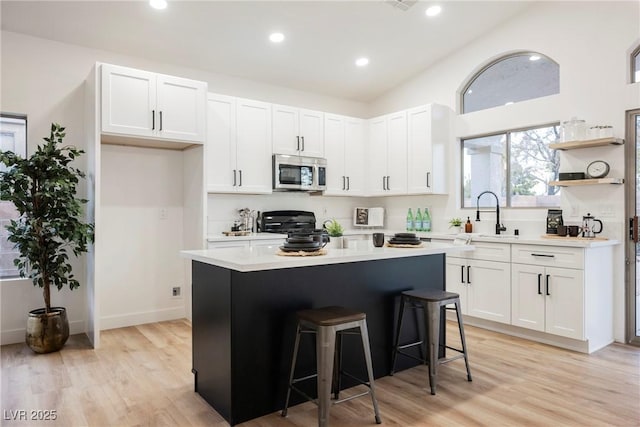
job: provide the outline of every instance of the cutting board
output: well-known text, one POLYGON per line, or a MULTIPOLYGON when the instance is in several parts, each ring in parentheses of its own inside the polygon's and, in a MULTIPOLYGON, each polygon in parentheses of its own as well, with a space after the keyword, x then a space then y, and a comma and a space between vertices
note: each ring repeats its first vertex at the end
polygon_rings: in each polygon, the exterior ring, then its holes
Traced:
POLYGON ((246 236, 252 233, 249 231, 223 231, 222 234, 224 234, 226 236, 246 236))
POLYGON ((603 237, 601 237, 587 238, 579 236, 574 237, 568 236, 561 236, 550 234, 546 234, 541 236, 542 238, 549 239, 561 240, 588 241, 606 241, 610 239, 603 237))

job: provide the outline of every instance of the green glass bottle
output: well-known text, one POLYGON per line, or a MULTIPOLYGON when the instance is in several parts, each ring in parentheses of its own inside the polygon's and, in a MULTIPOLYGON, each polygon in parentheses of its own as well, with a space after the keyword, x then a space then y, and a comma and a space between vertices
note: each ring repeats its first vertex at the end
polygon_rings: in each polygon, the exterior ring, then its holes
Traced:
POLYGON ((424 207, 424 212, 422 216, 422 231, 429 232, 431 231, 431 217, 428 208, 424 207))
POLYGON ((421 213, 420 208, 418 208, 417 211, 416 215, 414 219, 414 230, 417 231, 423 231, 423 217, 421 213))
POLYGON ((408 211, 406 219, 406 231, 413 231, 414 229, 414 219, 413 214, 411 208, 409 208, 408 211))

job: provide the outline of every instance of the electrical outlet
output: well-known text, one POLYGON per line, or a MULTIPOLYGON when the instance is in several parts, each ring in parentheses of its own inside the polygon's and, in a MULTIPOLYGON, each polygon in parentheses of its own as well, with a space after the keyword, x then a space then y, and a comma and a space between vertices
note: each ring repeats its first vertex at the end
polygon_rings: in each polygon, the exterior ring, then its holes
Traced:
POLYGON ((172 288, 172 296, 175 297, 180 297, 181 295, 181 287, 177 286, 172 288))
POLYGON ((166 220, 168 216, 168 209, 166 208, 161 208, 160 211, 159 216, 161 220, 166 220))

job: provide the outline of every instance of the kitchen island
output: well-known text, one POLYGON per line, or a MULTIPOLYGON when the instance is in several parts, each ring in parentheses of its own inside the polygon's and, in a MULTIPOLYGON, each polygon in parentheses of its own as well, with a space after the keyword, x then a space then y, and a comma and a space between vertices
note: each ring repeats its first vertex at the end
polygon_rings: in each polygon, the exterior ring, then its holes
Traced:
MULTIPOLYGON (((363 242, 352 249, 328 249, 326 255, 298 257, 278 256, 276 246, 244 247, 181 252, 183 256, 192 260, 193 372, 195 376, 195 390, 232 425, 280 410, 284 403, 295 332, 295 312, 301 309, 339 305, 366 312, 369 332, 374 373, 376 377, 388 375, 399 292, 411 289, 445 289, 445 253, 472 250, 473 246, 458 246, 446 243, 424 242, 422 248, 373 248, 369 242, 363 242)), ((343 365, 345 370, 358 376, 365 377, 362 351, 358 340, 346 336, 343 347, 343 365)), ((296 375, 303 376, 315 370, 314 340, 307 336, 301 343, 296 375)), ((411 359, 399 358, 397 368, 402 370, 416 364, 411 359)), ((308 381, 306 392, 315 397, 315 381, 308 381)), ((407 322, 402 337, 412 338, 411 322, 407 322)), ((344 380, 344 389, 356 383, 344 380)), ((294 394, 293 404, 303 401, 294 394)), ((444 321, 441 336, 444 341, 444 321)))

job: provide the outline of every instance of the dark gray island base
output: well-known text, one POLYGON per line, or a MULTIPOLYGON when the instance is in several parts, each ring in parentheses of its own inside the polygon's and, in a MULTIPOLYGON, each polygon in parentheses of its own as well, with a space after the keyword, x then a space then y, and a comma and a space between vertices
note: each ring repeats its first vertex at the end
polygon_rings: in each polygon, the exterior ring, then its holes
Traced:
MULTIPOLYGON (((445 254, 439 253, 399 258, 243 272, 193 260, 193 313, 193 370, 195 377, 195 390, 232 425, 278 411, 283 407, 295 333, 295 312, 300 309, 339 305, 366 312, 370 339, 374 373, 376 378, 389 375, 395 321, 400 292, 409 289, 445 289, 445 254)), ((358 336, 345 336, 343 347, 343 364, 345 371, 366 379, 365 365, 358 336)), ((296 377, 315 372, 314 337, 302 337, 296 377)), ((418 362, 400 356, 396 370, 406 369, 418 362)), ((413 339, 413 322, 407 321, 403 328, 403 339, 413 339)), ((315 381, 310 380, 306 392, 316 397, 315 381)), ((304 400, 293 393, 292 405, 304 400)), ((344 378, 343 389, 356 384, 344 378)), ((444 341, 444 320, 440 338, 444 341)), ((406 319, 412 319, 408 312, 406 319)))

